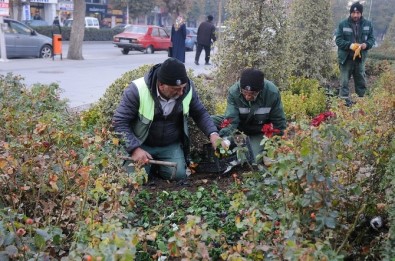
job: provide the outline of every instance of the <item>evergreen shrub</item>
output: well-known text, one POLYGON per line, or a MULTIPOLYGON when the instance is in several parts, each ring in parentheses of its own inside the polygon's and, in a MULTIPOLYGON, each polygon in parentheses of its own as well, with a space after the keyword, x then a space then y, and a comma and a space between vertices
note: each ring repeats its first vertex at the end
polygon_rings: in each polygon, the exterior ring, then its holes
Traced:
POLYGON ((307 116, 312 117, 322 112, 326 109, 326 97, 324 89, 320 87, 318 80, 304 78, 294 77, 289 78, 289 86, 287 90, 281 93, 285 113, 288 120, 293 120, 305 118, 307 116))

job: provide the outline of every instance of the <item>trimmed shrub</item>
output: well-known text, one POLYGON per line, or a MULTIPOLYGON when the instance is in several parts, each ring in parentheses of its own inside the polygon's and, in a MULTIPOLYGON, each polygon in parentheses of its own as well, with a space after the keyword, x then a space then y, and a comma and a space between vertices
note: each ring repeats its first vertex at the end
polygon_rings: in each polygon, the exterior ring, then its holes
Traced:
POLYGON ((322 112, 326 109, 326 96, 323 88, 320 87, 318 80, 304 78, 292 77, 289 80, 289 86, 287 90, 282 92, 282 99, 286 116, 288 120, 295 120, 302 119, 308 116, 312 117, 322 112))
MULTIPOLYGON (((84 41, 112 41, 114 35, 118 34, 122 32, 122 30, 118 29, 101 29, 89 28, 85 28, 84 39, 84 41)), ((52 34, 55 33, 55 34, 59 34, 59 27, 45 26, 43 27, 35 27, 34 29, 39 33, 47 36, 52 38, 52 34)), ((71 27, 61 27, 62 40, 65 41, 69 41, 70 39, 71 27)))

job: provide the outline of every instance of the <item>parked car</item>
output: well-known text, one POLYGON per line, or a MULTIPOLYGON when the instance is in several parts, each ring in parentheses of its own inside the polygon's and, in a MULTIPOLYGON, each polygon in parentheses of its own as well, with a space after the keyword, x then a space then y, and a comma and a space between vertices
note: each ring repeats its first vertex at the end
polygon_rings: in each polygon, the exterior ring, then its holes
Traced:
MULTIPOLYGON (((100 29, 100 27, 99 20, 97 18, 93 17, 85 17, 85 28, 91 28, 100 29)), ((65 27, 71 27, 73 22, 73 19, 66 19, 63 24, 64 24, 65 27)))
POLYGON ((197 28, 191 28, 187 27, 187 34, 185 42, 186 51, 194 51, 194 49, 197 43, 197 28))
POLYGON ((24 20, 23 23, 31 27, 48 26, 49 26, 49 23, 44 20, 24 20))
POLYGON ((120 23, 122 24, 118 24, 111 28, 111 29, 116 30, 121 30, 123 31, 126 27, 130 26, 130 24, 126 24, 120 23))
POLYGON ((35 30, 24 24, 15 20, 7 18, 4 18, 4 23, 7 25, 4 30, 6 50, 7 58, 22 57, 29 57, 50 58, 53 56, 52 39, 49 37, 39 34, 35 30))
POLYGON ((113 44, 117 47, 122 49, 122 53, 126 55, 132 50, 136 50, 151 54, 157 51, 164 50, 168 50, 171 44, 170 39, 170 35, 161 27, 153 25, 132 25, 125 28, 124 32, 118 34, 113 37, 113 44))

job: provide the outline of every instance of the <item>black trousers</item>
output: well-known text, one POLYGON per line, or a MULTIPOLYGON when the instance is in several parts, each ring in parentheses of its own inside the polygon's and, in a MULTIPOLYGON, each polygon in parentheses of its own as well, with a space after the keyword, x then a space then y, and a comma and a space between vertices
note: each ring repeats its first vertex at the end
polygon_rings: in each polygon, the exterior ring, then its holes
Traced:
POLYGON ((211 47, 210 45, 206 46, 208 45, 197 44, 196 54, 195 57, 195 61, 198 62, 200 57, 200 55, 204 47, 205 53, 205 62, 208 63, 210 59, 210 55, 211 47))

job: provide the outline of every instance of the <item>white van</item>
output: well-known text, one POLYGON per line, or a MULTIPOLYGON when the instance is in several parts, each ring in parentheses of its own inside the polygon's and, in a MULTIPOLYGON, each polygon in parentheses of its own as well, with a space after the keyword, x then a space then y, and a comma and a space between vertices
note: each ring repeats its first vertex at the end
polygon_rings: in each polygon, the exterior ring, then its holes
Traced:
MULTIPOLYGON (((88 28, 93 28, 100 29, 100 27, 98 19, 94 17, 85 17, 85 27, 88 28)), ((68 19, 64 21, 64 26, 69 27, 71 27, 73 22, 73 19, 68 19)))

